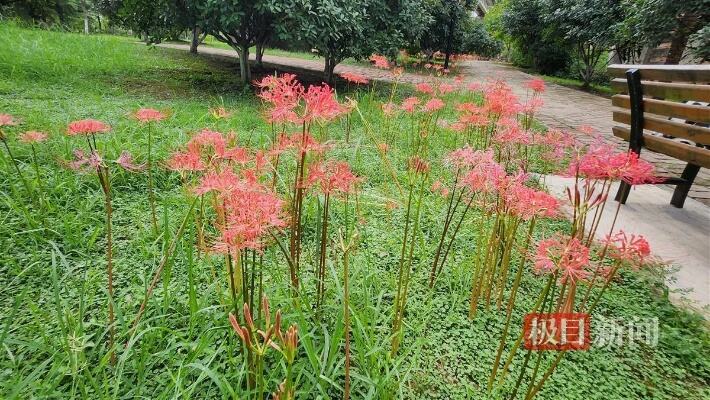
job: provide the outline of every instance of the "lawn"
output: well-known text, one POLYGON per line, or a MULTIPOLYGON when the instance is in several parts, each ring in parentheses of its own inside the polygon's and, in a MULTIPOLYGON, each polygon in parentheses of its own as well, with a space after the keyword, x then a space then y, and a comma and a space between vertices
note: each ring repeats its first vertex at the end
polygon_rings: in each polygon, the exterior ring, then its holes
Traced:
MULTIPOLYGON (((237 143, 263 149, 271 144, 272 128, 263 118, 264 107, 252 88, 239 85, 238 65, 180 51, 136 45, 125 38, 100 35, 92 36, 24 29, 4 22, 0 27, 0 112, 16 116, 22 125, 5 129, 12 152, 35 189, 31 148, 17 140, 17 133, 30 129, 49 132, 50 140, 37 146, 38 168, 48 205, 39 214, 3 148, 0 167, 0 398, 246 398, 247 373, 240 343, 226 318, 232 304, 222 296, 226 282, 223 257, 196 251, 192 225, 179 240, 134 336, 130 328, 154 272, 190 206, 179 175, 164 168, 164 161, 203 128, 237 135, 237 143), (148 158, 146 128, 130 117, 141 106, 164 110, 169 118, 154 124, 153 151, 159 233, 152 232, 145 174, 115 172, 112 177, 117 361, 112 364, 108 349, 104 200, 95 176, 73 172, 62 165, 83 142, 65 135, 68 122, 91 117, 111 124, 111 132, 97 138, 105 159, 116 159, 124 149, 142 163, 148 158), (209 110, 223 106, 232 116, 218 119, 209 110)), ((339 222, 355 211, 360 240, 350 259, 352 397, 375 399, 499 399, 510 395, 514 379, 490 393, 485 389, 506 315, 494 308, 468 320, 473 254, 482 232, 475 228, 486 216, 480 209, 472 211, 455 242, 448 264, 433 290, 427 286, 431 256, 436 246, 447 201, 429 192, 420 216, 421 234, 416 248, 403 343, 397 355, 390 356, 390 339, 404 212, 395 184, 383 166, 376 141, 391 137, 388 156, 400 181, 406 179, 406 139, 390 134, 409 131, 408 123, 387 118, 379 111, 391 88, 378 82, 375 90, 339 87, 339 96, 357 98, 367 125, 354 113, 318 133, 332 140, 331 157, 349 162, 355 174, 365 178, 354 211, 337 202, 331 218, 339 222), (349 142, 344 141, 347 123, 353 124, 349 142)), ((710 341, 704 320, 670 304, 654 274, 624 272, 599 304, 598 313, 610 319, 659 318, 660 328, 658 346, 593 347, 588 351, 570 352, 537 396, 546 399, 702 399, 710 397, 710 341)), ((287 263, 274 245, 263 252, 263 286, 273 310, 282 309, 284 325, 296 324, 299 329, 299 350, 293 369, 297 398, 342 398, 344 377, 344 322, 341 254, 335 251, 327 263, 325 300, 318 313, 311 312, 316 255, 319 197, 310 195, 304 206, 303 299, 295 301, 289 292, 287 263)), ((516 336, 521 331, 522 315, 532 307, 545 280, 533 274, 524 274, 511 328, 516 336)), ((458 144, 457 138, 436 130, 430 144, 431 176, 444 175, 441 158, 458 144)), ((286 363, 272 351, 266 358, 266 389, 272 393, 285 374, 286 363)), ((536 239, 569 229, 567 221, 546 219, 535 233, 536 239)), ((397 101, 412 94, 414 89, 401 85, 391 99, 397 101)), ((512 364, 516 377, 525 352, 519 352, 512 364)), ((447 102, 471 98, 469 94, 450 94, 447 102)), ((453 119, 453 109, 442 111, 441 120, 453 119)))

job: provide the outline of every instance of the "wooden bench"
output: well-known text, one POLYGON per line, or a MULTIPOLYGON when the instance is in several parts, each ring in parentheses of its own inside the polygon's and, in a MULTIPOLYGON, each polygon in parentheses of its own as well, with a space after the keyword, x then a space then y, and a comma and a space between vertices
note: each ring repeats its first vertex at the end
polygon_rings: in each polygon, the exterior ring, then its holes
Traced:
MULTIPOLYGON (((701 167, 710 169, 710 105, 710 65, 610 65, 607 70, 612 78, 611 85, 616 94, 612 98, 612 105, 619 108, 613 112, 613 120, 621 125, 613 127, 613 134, 629 142, 629 150, 638 154, 644 148, 688 163, 680 177, 667 179, 662 183, 677 185, 670 203, 675 207, 682 208, 691 186, 701 167), (672 138, 684 139, 692 144, 683 143, 672 138)), ((630 191, 630 185, 622 182, 615 200, 625 203, 630 191)))

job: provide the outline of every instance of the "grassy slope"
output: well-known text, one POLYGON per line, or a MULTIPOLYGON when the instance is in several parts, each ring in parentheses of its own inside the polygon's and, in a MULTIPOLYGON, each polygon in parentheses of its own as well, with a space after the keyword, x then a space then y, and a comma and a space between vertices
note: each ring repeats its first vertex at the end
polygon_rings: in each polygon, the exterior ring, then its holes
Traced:
MULTIPOLYGON (((125 148, 144 160, 146 136, 126 115, 141 105, 169 109, 172 115, 157 132, 156 157, 162 158, 185 141, 189 133, 204 127, 237 132, 244 141, 263 146, 270 132, 260 118, 258 101, 236 84, 234 65, 217 63, 180 52, 136 46, 123 39, 105 36, 84 36, 23 30, 0 24, 0 110, 22 118, 26 129, 44 129, 54 137, 39 149, 41 171, 54 208, 45 217, 49 230, 41 235, 29 228, 21 209, 28 204, 3 152, 0 169, 0 397, 19 397, 154 398, 182 397, 211 398, 240 390, 244 373, 229 330, 214 289, 213 273, 222 274, 220 261, 210 258, 188 262, 189 241, 185 241, 168 273, 169 285, 159 287, 141 328, 141 341, 121 351, 118 366, 112 371, 105 358, 105 310, 102 199, 92 176, 79 176, 58 167, 55 158, 67 158, 78 143, 61 135, 68 121, 91 116, 113 124, 113 132, 103 138, 109 159, 125 148), (186 286, 191 265, 198 287, 195 313, 190 311, 186 286), (207 108, 222 104, 234 113, 233 119, 214 121, 207 108)), ((352 262, 355 379, 353 388, 356 398, 481 398, 502 322, 494 311, 470 323, 466 317, 470 264, 466 257, 476 231, 468 228, 462 235, 445 275, 432 295, 424 286, 430 254, 421 254, 407 316, 408 334, 402 353, 394 362, 387 361, 388 331, 399 242, 396 226, 401 225, 401 212, 389 212, 384 205, 394 188, 381 171, 376 153, 356 123, 354 146, 335 148, 334 155, 351 162, 358 173, 368 177, 361 204, 365 223, 360 226, 363 241, 352 262)), ((570 355, 540 396, 549 399, 703 398, 710 378, 707 333, 696 317, 680 312, 658 296, 646 279, 624 274, 622 285, 615 287, 599 310, 613 318, 659 316, 661 327, 659 348, 595 349, 570 355)), ((285 266, 267 251, 266 287, 274 306, 283 305, 287 321, 300 323, 302 352, 296 369, 301 395, 339 397, 342 380, 341 342, 343 333, 338 279, 331 280, 323 318, 319 323, 288 306, 285 297, 285 266)), ((119 334, 124 333, 160 253, 161 240, 154 241, 149 229, 144 177, 120 173, 114 176, 119 334)), ((156 174, 159 197, 173 231, 186 208, 178 178, 166 172, 156 174)), ((424 237, 431 253, 439 225, 442 200, 431 200, 423 215, 424 237)), ((541 282, 529 276, 520 291, 521 302, 530 305, 541 282)), ((29 149, 10 139, 17 156, 31 175, 29 149)), ((444 136, 434 149, 434 156, 440 156, 447 142, 444 136)), ((271 388, 283 373, 277 368, 272 373, 271 388)))

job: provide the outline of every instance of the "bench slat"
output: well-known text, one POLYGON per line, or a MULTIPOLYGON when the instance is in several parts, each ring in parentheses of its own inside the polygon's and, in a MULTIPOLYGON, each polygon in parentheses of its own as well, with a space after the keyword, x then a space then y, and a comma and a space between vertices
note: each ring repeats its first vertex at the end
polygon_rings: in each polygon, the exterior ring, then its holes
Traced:
MULTIPOLYGON (((650 113, 675 118, 679 118, 688 121, 692 121, 698 123, 710 123, 710 106, 703 106, 653 99, 644 99, 643 103, 644 113, 650 113)), ((630 109, 630 97, 626 95, 614 95, 612 98, 612 105, 618 107, 630 109)))
MULTIPOLYGON (((683 83, 672 83, 648 81, 642 81, 642 90, 645 97, 659 97, 667 100, 688 101, 695 101, 710 102, 710 85, 706 85, 683 83)), ((626 79, 613 79, 611 82, 612 89, 617 93, 628 94, 628 87, 626 79)))
POLYGON ((641 78, 645 80, 655 80, 681 82, 710 83, 710 66, 706 65, 631 65, 615 64, 609 66, 607 70, 610 76, 617 78, 625 78, 625 74, 628 69, 639 69, 641 73, 641 78))
MULTIPOLYGON (((672 140, 650 135, 644 135, 644 147, 651 151, 668 155, 668 156, 694 164, 706 168, 710 168, 710 150, 702 148, 679 143, 672 140)), ((618 137, 628 141, 630 136, 630 129, 625 127, 616 126, 612 128, 613 134, 618 137)))
MULTIPOLYGON (((644 119, 643 128, 652 131, 684 139, 690 140, 694 142, 706 145, 710 145, 710 129, 696 125, 687 124, 682 122, 673 121, 662 118, 655 117, 645 114, 644 119)), ((630 125, 631 119, 631 115, 630 111, 623 111, 619 110, 613 112, 613 121, 630 125)))

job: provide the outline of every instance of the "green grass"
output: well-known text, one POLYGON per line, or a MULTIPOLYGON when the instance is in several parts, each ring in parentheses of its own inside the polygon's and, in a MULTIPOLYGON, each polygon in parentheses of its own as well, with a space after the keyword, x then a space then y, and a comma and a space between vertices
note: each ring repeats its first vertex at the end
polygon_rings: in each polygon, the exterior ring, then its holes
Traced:
MULTIPOLYGON (((83 144, 62 134, 69 120, 92 117, 111 123, 113 132, 98 138, 108 160, 129 149, 139 161, 146 159, 146 132, 127 115, 142 105, 169 110, 171 116, 157 126, 155 156, 162 159, 186 142, 190 134, 204 127, 237 134, 241 143, 264 147, 270 141, 270 127, 262 121, 260 101, 239 83, 237 65, 181 52, 135 45, 124 38, 68 34, 22 29, 5 24, 0 25, 0 111, 22 118, 23 126, 7 129, 11 145, 27 177, 34 177, 28 147, 15 140, 16 133, 26 129, 46 130, 52 139, 39 148, 40 170, 52 207, 39 218, 3 150, 0 166, 0 398, 244 398, 245 369, 214 284, 224 282, 223 264, 218 257, 193 257, 192 232, 185 236, 153 297, 136 339, 118 348, 118 363, 113 368, 106 357, 106 310, 103 205, 96 178, 62 169, 57 160, 70 158, 72 149, 83 144), (222 105, 235 114, 227 120, 214 120, 208 110, 222 105), (192 272, 198 290, 192 307, 188 290, 188 277, 192 272)), ((445 202, 431 195, 422 215, 423 232, 406 319, 407 333, 401 353, 390 361, 388 337, 402 222, 402 209, 391 211, 385 205, 396 193, 360 123, 355 120, 352 144, 346 147, 340 140, 331 155, 349 161, 358 174, 366 177, 361 200, 361 244, 352 258, 353 362, 353 398, 386 399, 405 398, 486 399, 485 385, 504 318, 493 310, 470 323, 466 316, 471 275, 470 250, 479 232, 474 228, 482 213, 475 213, 458 240, 445 272, 433 293, 425 285, 445 202)), ((546 399, 704 399, 709 395, 710 357, 707 331, 701 318, 673 307, 645 275, 625 274, 600 306, 600 312, 611 318, 659 317, 661 329, 658 347, 599 348, 569 355, 539 396, 546 399)), ((168 228, 156 239, 150 229, 145 176, 120 172, 113 175, 114 207, 117 331, 122 345, 166 239, 176 228, 188 208, 179 177, 161 169, 155 174, 161 225, 168 228)), ((285 322, 300 325, 300 351, 295 370, 299 398, 342 398, 343 375, 340 264, 331 262, 326 303, 320 319, 293 306, 287 292, 287 267, 277 252, 266 251, 265 285, 273 308, 283 308, 285 322)), ((542 282, 534 276, 525 277, 516 311, 516 328, 542 282)), ((454 145, 451 136, 436 134, 431 156, 435 161, 454 145)), ((381 94, 349 93, 360 98, 360 107, 374 116, 381 94)), ((307 201, 306 248, 312 248, 316 202, 307 201)), ((284 372, 274 357, 268 361, 269 389, 273 390, 284 372)), ((389 126, 408 129, 404 122, 372 117, 378 134, 389 126)), ((390 155, 399 173, 404 174, 404 151, 392 145, 390 155)), ((312 262, 305 263, 303 286, 313 288, 312 262)), ((335 123, 328 132, 334 140, 343 139, 342 123, 335 123)), ((545 232, 566 229, 564 221, 546 223, 545 232)), ((439 162, 433 162, 434 173, 441 173, 439 162)), ((402 97, 412 90, 402 87, 402 97)), ((337 208, 332 218, 342 218, 337 208)))

